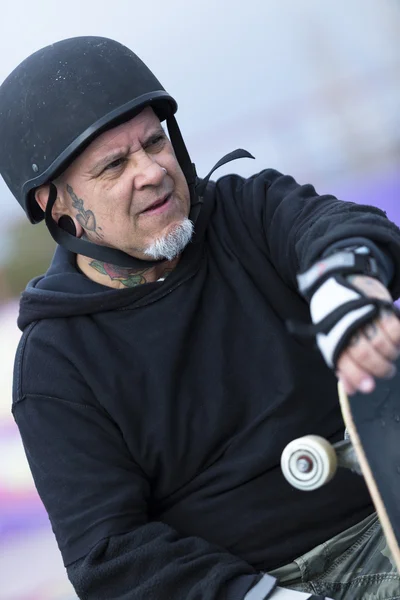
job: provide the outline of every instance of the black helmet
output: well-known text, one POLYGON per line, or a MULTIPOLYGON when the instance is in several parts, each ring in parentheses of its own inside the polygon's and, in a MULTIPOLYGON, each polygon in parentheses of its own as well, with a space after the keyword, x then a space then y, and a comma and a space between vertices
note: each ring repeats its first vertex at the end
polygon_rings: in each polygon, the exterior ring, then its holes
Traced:
POLYGON ((169 119, 176 111, 177 104, 149 69, 132 51, 115 41, 97 37, 79 37, 61 41, 38 51, 22 62, 9 76, 0 87, 0 126, 1 134, 0 157, 0 171, 6 183, 33 223, 41 221, 44 217, 43 212, 33 198, 33 190, 58 176, 85 146, 104 130, 138 113, 146 106, 151 105, 161 120, 169 119))
MULTIPOLYGON (((192 211, 198 213, 200 203, 196 194, 197 177, 174 116, 178 104, 166 91, 148 67, 129 49, 116 41, 100 37, 76 37, 57 42, 38 51, 22 62, 0 86, 0 173, 33 224, 44 218, 54 240, 74 252, 123 266, 143 265, 144 261, 139 261, 119 251, 76 239, 56 225, 51 216, 51 210, 58 193, 52 182, 94 138, 104 131, 135 116, 146 106, 151 106, 161 121, 166 120, 174 150, 189 186, 192 211), (33 197, 35 189, 46 183, 50 183, 50 195, 45 215, 33 197)), ((155 261, 146 261, 150 265, 155 261)))

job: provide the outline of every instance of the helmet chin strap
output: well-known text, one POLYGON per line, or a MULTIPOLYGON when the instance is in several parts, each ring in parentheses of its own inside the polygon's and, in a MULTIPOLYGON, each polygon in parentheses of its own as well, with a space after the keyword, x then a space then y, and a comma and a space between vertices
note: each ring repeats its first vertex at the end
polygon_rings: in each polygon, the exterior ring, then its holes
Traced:
POLYGON ((177 159, 186 179, 188 185, 190 196, 190 210, 189 219, 195 224, 202 207, 205 190, 211 176, 215 170, 227 163, 240 158, 255 158, 248 151, 241 149, 237 149, 227 154, 217 162, 205 178, 201 179, 197 176, 195 165, 192 163, 174 114, 167 119, 167 126, 170 137, 177 159))

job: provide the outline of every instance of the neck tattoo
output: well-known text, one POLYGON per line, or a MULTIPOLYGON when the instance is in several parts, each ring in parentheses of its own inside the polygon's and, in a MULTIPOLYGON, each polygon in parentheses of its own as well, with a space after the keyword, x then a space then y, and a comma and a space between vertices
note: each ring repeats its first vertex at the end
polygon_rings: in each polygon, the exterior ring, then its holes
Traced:
MULTIPOLYGON (((130 268, 125 268, 95 260, 93 260, 88 264, 98 272, 110 278, 112 282, 120 283, 126 287, 134 287, 149 282, 146 276, 153 269, 147 268, 140 270, 134 270, 130 268)), ((157 281, 163 281, 173 269, 170 268, 166 268, 160 275, 157 281)))

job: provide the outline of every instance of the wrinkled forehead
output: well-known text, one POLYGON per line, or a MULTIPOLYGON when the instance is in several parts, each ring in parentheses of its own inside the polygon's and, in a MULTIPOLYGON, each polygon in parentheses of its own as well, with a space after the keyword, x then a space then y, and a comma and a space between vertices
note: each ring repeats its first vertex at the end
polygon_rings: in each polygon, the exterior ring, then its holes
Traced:
POLYGON ((105 147, 112 149, 115 146, 135 144, 135 141, 139 142, 147 135, 154 130, 160 128, 160 122, 158 118, 151 107, 147 107, 133 118, 100 134, 85 150, 82 154, 87 156, 96 154, 105 147))
POLYGON ((130 148, 134 151, 136 147, 139 148, 142 141, 155 132, 162 129, 159 119, 151 107, 145 107, 138 115, 123 123, 111 128, 104 132, 94 139, 74 161, 66 171, 85 168, 106 154, 110 152, 124 148, 130 148))

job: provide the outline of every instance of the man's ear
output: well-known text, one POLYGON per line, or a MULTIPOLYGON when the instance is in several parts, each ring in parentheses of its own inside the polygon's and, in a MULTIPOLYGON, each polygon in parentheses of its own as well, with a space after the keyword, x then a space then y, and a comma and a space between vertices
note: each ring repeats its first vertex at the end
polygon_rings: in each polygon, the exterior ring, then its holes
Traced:
MULTIPOLYGON (((59 187, 57 187, 57 198, 52 209, 52 218, 58 223, 61 217, 69 217, 74 222, 76 234, 76 237, 81 237, 84 231, 79 222, 77 222, 70 212, 70 206, 66 202, 62 194, 59 193, 59 187)), ((46 184, 36 189, 35 194, 35 198, 41 209, 45 212, 50 191, 50 186, 46 184)))
MULTIPOLYGON (((53 220, 58 221, 61 216, 69 213, 69 208, 66 204, 63 197, 59 192, 59 188, 57 186, 57 198, 54 204, 52 211, 53 220)), ((45 211, 47 204, 49 196, 50 190, 50 186, 47 184, 45 184, 36 189, 35 194, 35 198, 41 209, 45 211)))
POLYGON ((49 195, 50 186, 48 185, 44 185, 42 186, 41 186, 35 190, 35 199, 36 201, 39 205, 41 209, 45 212, 49 195))

